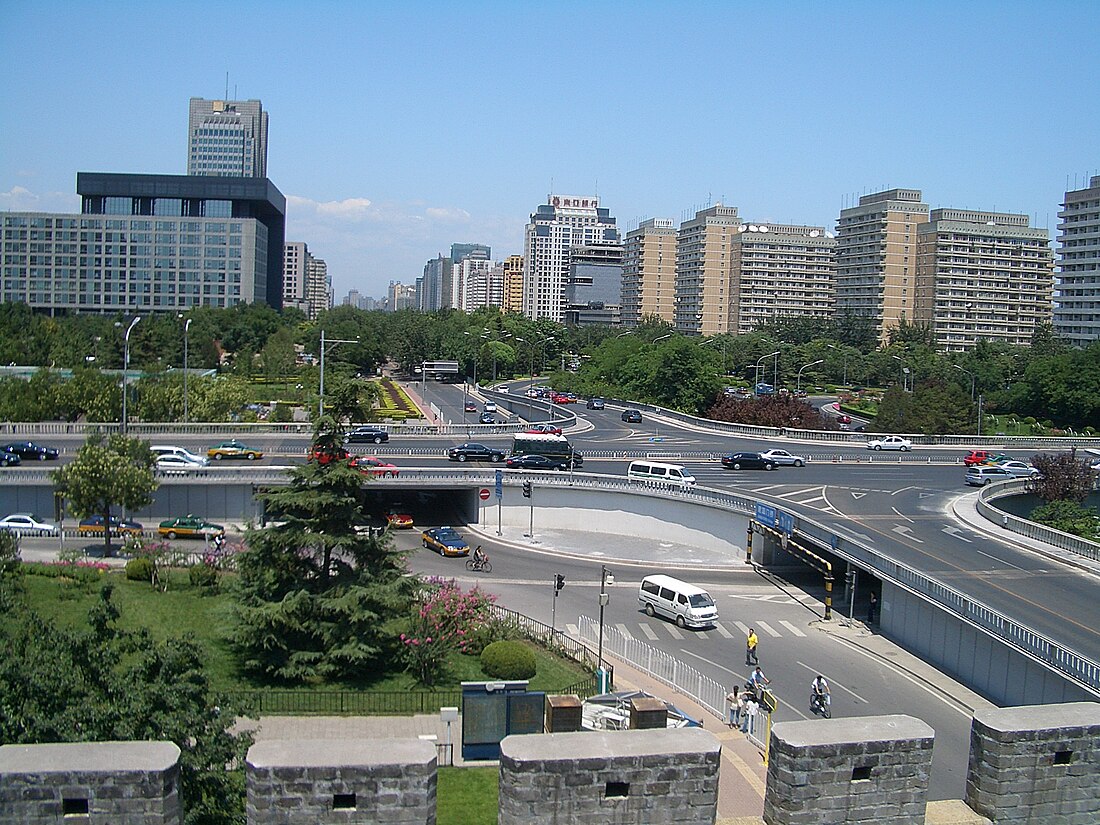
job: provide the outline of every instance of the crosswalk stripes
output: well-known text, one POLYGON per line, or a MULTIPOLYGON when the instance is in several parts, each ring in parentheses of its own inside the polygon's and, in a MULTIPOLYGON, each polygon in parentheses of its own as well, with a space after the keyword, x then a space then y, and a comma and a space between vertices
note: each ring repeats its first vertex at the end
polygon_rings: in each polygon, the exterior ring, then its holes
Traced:
POLYGON ((676 626, 672 624, 665 625, 669 632, 675 639, 679 640, 683 640, 684 636, 676 626))
POLYGON ((580 639, 580 635, 578 627, 576 624, 566 624, 566 630, 568 635, 576 639, 580 639))
POLYGON ((638 626, 644 635, 647 636, 650 641, 655 641, 659 638, 657 633, 647 623, 643 623, 638 626))
POLYGON ((634 638, 627 626, 627 625, 620 623, 614 625, 626 638, 632 639, 634 638))
POLYGON ((787 629, 799 637, 804 637, 807 635, 793 624, 787 621, 783 620, 779 620, 779 624, 783 625, 787 629))
POLYGON ((756 623, 758 627, 773 638, 778 638, 782 635, 765 622, 764 621, 760 621, 756 623))
POLYGON ((725 638, 730 639, 735 638, 734 635, 728 631, 722 623, 716 624, 716 629, 719 634, 725 638))
POLYGON ((738 628, 744 636, 748 637, 749 627, 741 622, 738 621, 734 623, 738 628))

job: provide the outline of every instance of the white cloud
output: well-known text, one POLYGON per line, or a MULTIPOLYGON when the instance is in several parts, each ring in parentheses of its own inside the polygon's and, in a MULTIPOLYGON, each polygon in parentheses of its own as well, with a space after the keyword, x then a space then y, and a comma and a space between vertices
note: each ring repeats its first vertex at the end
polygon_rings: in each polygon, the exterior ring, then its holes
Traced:
POLYGON ((350 198, 339 201, 330 201, 320 202, 294 195, 287 196, 288 210, 292 207, 303 211, 304 213, 347 221, 356 221, 366 219, 371 216, 372 200, 365 198, 350 198))
POLYGON ((0 209, 7 211, 32 211, 65 213, 79 211, 79 197, 74 193, 66 193, 52 192, 41 195, 16 184, 8 192, 0 192, 0 209))
POLYGON ((443 223, 468 223, 471 217, 470 213, 463 209, 450 207, 440 208, 434 207, 430 207, 424 210, 427 217, 443 223))

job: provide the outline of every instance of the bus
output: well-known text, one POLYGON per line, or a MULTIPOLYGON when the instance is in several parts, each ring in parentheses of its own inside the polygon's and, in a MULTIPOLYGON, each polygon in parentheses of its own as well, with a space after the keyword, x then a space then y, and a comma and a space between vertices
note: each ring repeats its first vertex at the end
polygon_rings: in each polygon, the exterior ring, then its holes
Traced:
POLYGON ((561 435, 534 433, 516 433, 514 437, 511 451, 511 455, 525 455, 532 454, 543 455, 549 458, 567 461, 571 458, 573 468, 579 468, 583 462, 583 455, 574 449, 566 436, 561 435))
POLYGON ((764 382, 756 383, 755 390, 755 394, 759 396, 766 395, 772 395, 775 391, 773 385, 764 382))

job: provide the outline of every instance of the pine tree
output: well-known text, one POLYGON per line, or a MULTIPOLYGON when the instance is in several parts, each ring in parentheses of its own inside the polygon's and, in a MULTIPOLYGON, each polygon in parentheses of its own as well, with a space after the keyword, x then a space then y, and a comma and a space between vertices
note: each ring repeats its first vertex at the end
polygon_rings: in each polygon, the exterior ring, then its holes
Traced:
MULTIPOLYGON (((236 607, 239 623, 234 641, 246 669, 275 680, 293 682, 348 679, 357 681, 375 676, 393 657, 418 584, 408 573, 404 552, 396 550, 388 533, 366 534, 355 528, 365 521, 361 506, 363 476, 344 459, 326 463, 312 462, 290 471, 290 486, 262 493, 269 516, 279 523, 248 532, 247 550, 239 556, 239 581, 236 607)), ((330 416, 322 416, 315 425, 314 452, 332 454, 342 447, 343 431, 330 416)))

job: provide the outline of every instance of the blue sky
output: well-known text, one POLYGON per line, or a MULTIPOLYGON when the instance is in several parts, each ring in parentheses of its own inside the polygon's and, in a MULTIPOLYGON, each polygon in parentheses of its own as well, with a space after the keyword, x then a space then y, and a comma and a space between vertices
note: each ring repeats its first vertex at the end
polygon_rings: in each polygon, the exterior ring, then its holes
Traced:
POLYGON ((456 242, 488 243, 496 259, 522 252, 523 225, 549 193, 599 196, 625 232, 647 217, 683 218, 713 202, 735 205, 749 221, 834 225, 840 209, 866 193, 894 186, 921 189, 929 205, 1027 213, 1054 235, 1061 195, 1100 171, 1100 3, 1094 2, 607 2, 232 2, 9 2, 0 11, 0 210, 79 211, 74 182, 78 171, 185 173, 188 98, 223 98, 228 71, 230 97, 261 99, 270 116, 268 175, 288 198, 288 235, 328 261, 337 301, 350 289, 381 296, 390 280, 413 282, 427 260, 456 242))

